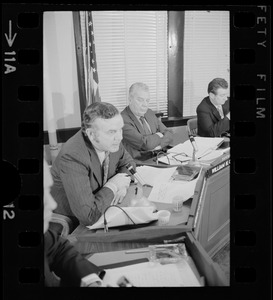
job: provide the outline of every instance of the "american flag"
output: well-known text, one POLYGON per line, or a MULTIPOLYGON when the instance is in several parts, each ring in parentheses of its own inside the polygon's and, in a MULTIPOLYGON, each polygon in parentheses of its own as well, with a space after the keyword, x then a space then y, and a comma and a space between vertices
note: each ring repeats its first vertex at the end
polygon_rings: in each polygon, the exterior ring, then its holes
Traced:
POLYGON ((99 82, 97 68, 96 55, 95 48, 94 33, 93 26, 92 13, 90 10, 89 12, 85 12, 86 30, 86 42, 87 72, 87 105, 92 104, 90 103, 101 101, 100 99, 99 92, 99 85, 98 87, 99 82))

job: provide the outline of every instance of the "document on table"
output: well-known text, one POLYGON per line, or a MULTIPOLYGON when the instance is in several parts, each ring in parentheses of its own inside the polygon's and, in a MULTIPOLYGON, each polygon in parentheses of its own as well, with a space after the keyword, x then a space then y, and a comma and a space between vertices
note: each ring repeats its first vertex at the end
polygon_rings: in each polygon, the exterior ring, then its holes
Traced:
POLYGON ((165 168, 161 168, 146 166, 140 166, 136 168, 137 173, 142 177, 145 183, 151 185, 153 187, 156 182, 165 182, 169 181, 171 177, 174 173, 176 169, 176 167, 165 168))
POLYGON ((112 269, 107 269, 105 276, 103 280, 103 286, 109 286, 118 287, 117 282, 123 275, 131 282, 133 286, 140 287, 171 287, 194 286, 201 286, 201 284, 186 260, 182 259, 181 262, 174 264, 168 264, 162 265, 159 263, 154 263, 148 262, 112 269))
MULTIPOLYGON (((224 138, 219 138, 199 137, 195 137, 195 140, 198 150, 196 153, 196 158, 200 158, 216 149, 224 142, 224 138)), ((193 148, 191 143, 189 139, 183 143, 181 143, 172 148, 167 151, 168 153, 183 154, 187 156, 192 157, 193 152, 193 148)))
POLYGON ((196 179, 189 181, 177 181, 163 182, 159 182, 154 185, 152 190, 148 198, 148 200, 155 202, 168 203, 172 203, 173 198, 176 196, 180 196, 181 200, 185 201, 192 197, 194 194, 196 184, 199 177, 199 175, 196 179))

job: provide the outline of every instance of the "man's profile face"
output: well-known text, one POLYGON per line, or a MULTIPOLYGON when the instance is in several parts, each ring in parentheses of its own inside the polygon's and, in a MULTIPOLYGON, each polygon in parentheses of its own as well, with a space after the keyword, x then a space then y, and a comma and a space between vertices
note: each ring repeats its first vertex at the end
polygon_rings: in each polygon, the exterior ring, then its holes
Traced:
POLYGON ((87 131, 88 136, 95 148, 101 151, 117 152, 119 149, 120 143, 122 140, 122 129, 124 125, 122 116, 119 114, 110 119, 97 118, 93 123, 91 128, 87 131))
POLYGON ((51 221, 52 214, 54 209, 56 209, 57 205, 57 204, 51 195, 50 190, 53 183, 52 177, 50 172, 49 167, 46 161, 44 159, 44 233, 48 230, 50 219, 51 221))
POLYGON ((149 107, 150 95, 150 93, 149 92, 142 89, 138 89, 131 95, 130 100, 129 106, 133 113, 138 116, 144 116, 144 115, 147 111, 149 107))
POLYGON ((228 91, 227 89, 219 88, 218 88, 215 93, 216 94, 210 93, 210 95, 212 100, 215 105, 222 105, 227 101, 228 91))

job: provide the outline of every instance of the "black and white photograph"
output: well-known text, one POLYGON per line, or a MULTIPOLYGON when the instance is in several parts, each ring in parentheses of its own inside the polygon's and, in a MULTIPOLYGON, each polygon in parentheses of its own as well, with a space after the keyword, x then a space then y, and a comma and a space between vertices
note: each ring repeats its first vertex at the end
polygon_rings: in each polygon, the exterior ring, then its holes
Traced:
POLYGON ((83 299, 97 296, 101 299, 127 293, 127 298, 154 297, 150 291, 160 292, 161 298, 167 299, 179 292, 179 297, 222 299, 269 299, 272 294, 272 164, 271 41, 271 6, 259 5, 129 4, 104 4, 2 3, 2 169, 3 218, 2 225, 3 299, 83 299), (131 287, 136 289, 119 289, 119 287, 131 287))
POLYGON ((54 280, 50 283, 46 273, 45 284, 59 284, 63 286, 125 286, 147 287, 229 286, 230 257, 230 182, 229 178, 230 160, 230 16, 229 11, 210 10, 178 11, 157 10, 127 11, 97 11, 45 12, 43 20, 44 112, 44 132, 49 133, 44 145, 45 165, 45 188, 51 191, 45 199, 45 246, 46 264, 54 280), (72 255, 70 251, 75 251, 75 261, 67 263, 63 268, 56 268, 58 259, 66 261, 72 255), (58 248, 68 247, 67 255, 60 257, 58 248))

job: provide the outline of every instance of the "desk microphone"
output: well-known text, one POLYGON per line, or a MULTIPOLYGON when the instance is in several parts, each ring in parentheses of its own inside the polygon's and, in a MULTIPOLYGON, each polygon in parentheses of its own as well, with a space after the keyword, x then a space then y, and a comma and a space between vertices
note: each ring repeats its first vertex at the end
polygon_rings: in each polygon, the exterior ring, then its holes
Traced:
POLYGON ((198 148, 195 140, 193 136, 191 135, 189 135, 189 138, 193 148, 197 153, 198 149, 198 148))
POLYGON ((141 185, 145 185, 145 182, 141 176, 134 170, 133 166, 129 163, 126 166, 127 169, 131 174, 132 175, 136 178, 141 185))

